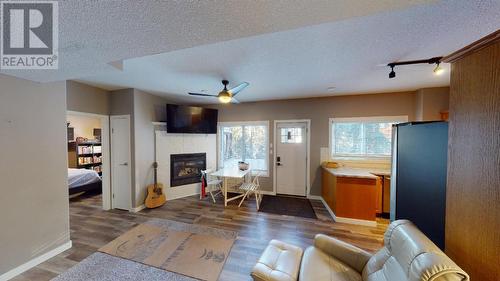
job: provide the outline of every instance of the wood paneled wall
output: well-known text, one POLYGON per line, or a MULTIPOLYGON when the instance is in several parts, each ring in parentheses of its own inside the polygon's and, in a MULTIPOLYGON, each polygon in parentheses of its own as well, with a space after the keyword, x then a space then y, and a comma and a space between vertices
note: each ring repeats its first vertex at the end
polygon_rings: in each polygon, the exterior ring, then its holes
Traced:
POLYGON ((452 62, 450 93, 450 118, 446 226, 446 252, 455 262, 471 275, 473 281, 500 281, 500 40, 494 40, 489 45, 465 54, 452 62))

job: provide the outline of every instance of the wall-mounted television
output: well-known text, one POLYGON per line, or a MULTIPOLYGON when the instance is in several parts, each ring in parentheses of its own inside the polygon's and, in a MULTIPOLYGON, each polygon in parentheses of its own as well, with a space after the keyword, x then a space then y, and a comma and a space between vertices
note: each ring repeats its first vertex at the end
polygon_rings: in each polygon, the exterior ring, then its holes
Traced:
POLYGON ((213 109, 198 107, 169 104, 167 104, 167 133, 181 133, 204 134, 217 134, 218 109, 213 109))

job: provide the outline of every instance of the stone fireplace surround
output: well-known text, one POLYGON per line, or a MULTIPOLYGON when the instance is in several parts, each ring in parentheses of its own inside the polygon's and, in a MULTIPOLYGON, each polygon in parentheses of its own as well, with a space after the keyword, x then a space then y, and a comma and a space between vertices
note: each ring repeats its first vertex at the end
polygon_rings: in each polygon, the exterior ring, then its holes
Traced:
POLYGON ((156 157, 158 164, 158 181, 164 184, 164 191, 168 200, 170 200, 195 195, 200 193, 201 182, 199 182, 176 186, 170 186, 171 181, 170 179, 171 173, 171 154, 189 154, 206 153, 206 168, 216 170, 217 139, 215 134, 178 134, 166 133, 166 126, 158 126, 155 128, 156 140, 156 157))

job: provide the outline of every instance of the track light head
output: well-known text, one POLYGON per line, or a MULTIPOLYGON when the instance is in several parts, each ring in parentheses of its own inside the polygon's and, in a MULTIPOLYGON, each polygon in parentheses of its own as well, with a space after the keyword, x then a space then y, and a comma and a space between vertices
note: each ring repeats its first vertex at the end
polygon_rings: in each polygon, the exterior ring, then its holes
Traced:
POLYGON ((440 75, 444 73, 444 69, 440 66, 440 62, 438 62, 437 61, 436 66, 433 71, 435 75, 440 75))
POLYGON ((389 74, 389 78, 395 78, 396 76, 396 74, 394 70, 394 66, 391 66, 391 72, 389 74))
POLYGON ((424 63, 431 64, 437 64, 436 69, 435 67, 434 72, 437 76, 438 75, 442 74, 445 70, 439 66, 440 62, 443 57, 432 57, 434 58, 418 60, 406 61, 402 61, 392 62, 386 65, 391 68, 391 72, 389 74, 389 78, 394 78, 396 77, 396 73, 394 71, 394 67, 397 66, 403 65, 424 64, 424 63))

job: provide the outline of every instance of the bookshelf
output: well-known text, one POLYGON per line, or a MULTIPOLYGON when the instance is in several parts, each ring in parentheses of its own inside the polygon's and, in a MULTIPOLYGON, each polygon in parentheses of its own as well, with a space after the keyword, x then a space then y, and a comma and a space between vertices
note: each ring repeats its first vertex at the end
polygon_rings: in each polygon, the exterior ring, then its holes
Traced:
POLYGON ((75 143, 75 153, 76 159, 75 163, 77 168, 91 169, 96 171, 100 175, 102 175, 102 147, 101 143, 93 142, 84 142, 82 143, 75 143))

